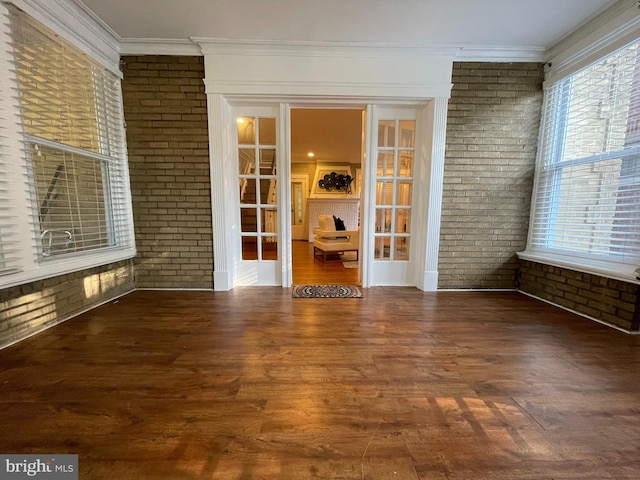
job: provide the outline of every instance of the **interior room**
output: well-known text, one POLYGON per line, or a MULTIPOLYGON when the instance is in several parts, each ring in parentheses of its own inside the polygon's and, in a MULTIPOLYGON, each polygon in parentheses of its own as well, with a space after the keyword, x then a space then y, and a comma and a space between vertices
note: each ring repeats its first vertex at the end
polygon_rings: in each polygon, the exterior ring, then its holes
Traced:
POLYGON ((325 214, 343 221, 348 220, 357 232, 360 213, 360 186, 356 179, 362 168, 363 122, 364 111, 355 109, 292 109, 291 118, 291 150, 292 204, 293 284, 358 284, 358 261, 356 257, 360 244, 354 237, 352 246, 337 245, 343 248, 356 248, 356 250, 336 250, 329 246, 329 259, 316 258, 314 247, 314 229, 318 227, 318 216, 325 214), (342 175, 347 175, 355 180, 346 187, 322 186, 325 176, 329 176, 335 171, 342 175))
POLYGON ((284 0, 277 2, 130 0, 1 0, 0 9, 0 337, 0 478, 21 478, 31 466, 82 479, 513 479, 640 478, 639 442, 640 296, 640 10, 636 0, 345 1, 284 0))

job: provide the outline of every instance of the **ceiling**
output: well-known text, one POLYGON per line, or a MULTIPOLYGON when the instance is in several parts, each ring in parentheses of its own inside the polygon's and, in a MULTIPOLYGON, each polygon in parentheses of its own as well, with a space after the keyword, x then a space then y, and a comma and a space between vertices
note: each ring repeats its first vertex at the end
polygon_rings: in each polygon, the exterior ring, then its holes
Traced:
POLYGON ((293 163, 299 163, 310 162, 307 152, 313 152, 315 161, 325 163, 361 163, 362 127, 362 110, 344 109, 291 109, 291 158, 293 163))
MULTIPOLYGON (((564 37, 614 4, 617 0, 179 0, 74 0, 83 7, 89 10, 120 39, 122 54, 133 53, 134 46, 146 42, 155 46, 153 53, 176 53, 175 46, 181 44, 195 47, 190 38, 199 38, 297 42, 348 42, 418 46, 459 48, 461 52, 476 52, 465 55, 464 60, 474 60, 473 55, 488 55, 493 51, 502 50, 527 60, 544 61, 546 53, 564 37), (168 50, 159 52, 165 44, 168 50)), ((361 156, 361 112, 356 110, 292 110, 292 162, 308 162, 307 152, 313 151, 318 162, 357 162, 361 156)))
POLYGON ((186 41, 192 37, 294 41, 367 42, 434 46, 441 45, 467 47, 504 47, 541 53, 547 50, 572 31, 617 1, 610 0, 314 0, 75 0, 90 9, 124 41, 145 39, 186 41))

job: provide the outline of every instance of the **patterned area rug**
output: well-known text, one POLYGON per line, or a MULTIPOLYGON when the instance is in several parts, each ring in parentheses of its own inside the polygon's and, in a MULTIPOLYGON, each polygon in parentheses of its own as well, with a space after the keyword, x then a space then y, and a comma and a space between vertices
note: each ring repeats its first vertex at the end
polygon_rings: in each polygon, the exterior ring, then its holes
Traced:
POLYGON ((299 286, 293 286, 292 298, 362 298, 362 292, 357 286, 349 285, 297 285, 299 286))

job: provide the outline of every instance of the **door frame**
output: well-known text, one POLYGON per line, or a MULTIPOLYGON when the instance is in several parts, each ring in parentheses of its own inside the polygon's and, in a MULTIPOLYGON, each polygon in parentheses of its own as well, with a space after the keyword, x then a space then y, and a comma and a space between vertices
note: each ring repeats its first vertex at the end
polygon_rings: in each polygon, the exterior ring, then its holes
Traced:
MULTIPOLYGON (((236 284, 234 264, 237 260, 231 247, 236 235, 233 203, 237 193, 235 182, 230 182, 229 164, 236 164, 232 161, 234 124, 230 106, 239 104, 280 106, 280 122, 279 143, 282 147, 279 157, 280 258, 282 262, 282 287, 291 286, 290 246, 291 242, 290 225, 290 108, 310 106, 364 108, 371 109, 376 105, 423 107, 420 116, 424 138, 417 154, 425 162, 417 179, 416 188, 421 188, 424 211, 415 228, 425 232, 426 240, 415 247, 412 283, 421 290, 436 290, 446 126, 447 105, 451 90, 452 64, 457 50, 449 48, 401 48, 391 45, 344 43, 257 42, 241 40, 193 38, 200 47, 205 59, 205 89, 207 97, 211 170, 212 215, 214 250, 214 290, 231 290, 236 284)), ((369 271, 372 245, 372 239, 363 240, 362 284, 365 288, 372 285, 369 271)), ((373 227, 365 207, 362 212, 363 237, 373 227)), ((363 206, 369 204, 368 191, 364 190, 361 200, 363 206)))
MULTIPOLYGON (((237 99, 217 95, 212 114, 218 122, 210 122, 213 138, 211 157, 212 202, 218 202, 214 213, 214 289, 225 291, 239 285, 246 285, 237 270, 238 254, 232 247, 237 242, 235 236, 239 235, 237 218, 237 190, 234 183, 224 180, 235 175, 235 134, 236 122, 230 113, 239 105, 279 106, 278 137, 279 153, 277 162, 278 180, 278 207, 280 214, 278 219, 279 255, 282 270, 281 281, 273 283, 286 288, 292 286, 291 209, 291 156, 290 113, 292 108, 308 108, 309 98, 304 102, 294 98, 292 102, 257 97, 237 99)), ((446 120, 446 99, 429 99, 421 102, 407 102, 399 106, 417 109, 417 130, 415 182, 412 247, 409 276, 405 284, 429 291, 437 290, 437 262, 442 184, 444 169, 444 146, 445 124, 436 120, 436 113, 446 120)), ((373 275, 373 249, 375 173, 375 162, 365 160, 363 167, 363 182, 361 200, 361 279, 363 288, 382 284, 373 275)), ((376 152, 378 109, 398 106, 395 101, 372 98, 367 106, 367 135, 365 159, 371 159, 371 152, 376 152)), ((315 109, 320 106, 336 108, 335 102, 317 96, 311 103, 315 109)), ((337 108, 363 108, 362 103, 346 99, 337 108)))

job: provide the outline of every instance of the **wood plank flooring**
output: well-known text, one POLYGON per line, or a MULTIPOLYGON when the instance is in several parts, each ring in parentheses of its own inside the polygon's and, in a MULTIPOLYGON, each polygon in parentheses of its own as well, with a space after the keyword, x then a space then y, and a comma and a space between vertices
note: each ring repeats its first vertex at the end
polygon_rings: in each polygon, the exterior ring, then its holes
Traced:
POLYGON ((371 288, 362 299, 292 299, 290 288, 238 288, 230 292, 174 292, 138 291, 0 352, 0 453, 77 453, 81 479, 154 480, 209 479, 479 480, 640 479, 640 337, 623 334, 516 293, 447 292, 425 293, 412 288, 371 288))
POLYGON ((341 284, 354 285, 359 285, 358 274, 358 269, 346 269, 341 261, 323 263, 321 260, 314 258, 313 249, 313 244, 306 241, 292 241, 292 248, 293 274, 293 283, 296 285, 337 285, 341 284))

